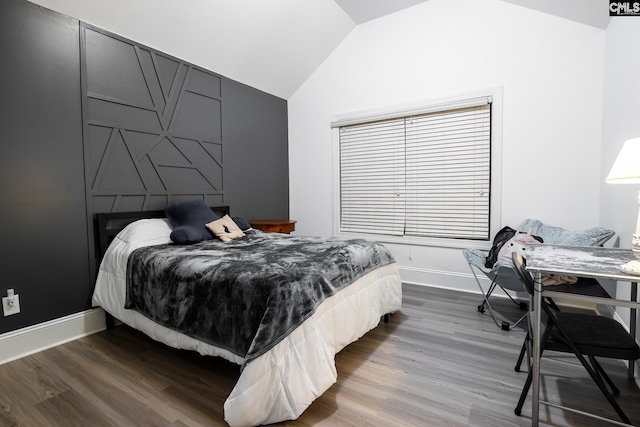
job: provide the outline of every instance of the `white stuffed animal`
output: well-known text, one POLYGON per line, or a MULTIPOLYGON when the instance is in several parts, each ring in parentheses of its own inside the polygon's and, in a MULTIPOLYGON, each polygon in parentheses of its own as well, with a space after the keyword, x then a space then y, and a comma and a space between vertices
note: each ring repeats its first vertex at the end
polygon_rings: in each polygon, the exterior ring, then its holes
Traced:
POLYGON ((522 256, 526 258, 526 251, 525 244, 534 243, 541 243, 530 233, 517 233, 503 245, 499 252, 496 264, 508 266, 513 266, 512 255, 513 252, 518 252, 522 254, 522 256))

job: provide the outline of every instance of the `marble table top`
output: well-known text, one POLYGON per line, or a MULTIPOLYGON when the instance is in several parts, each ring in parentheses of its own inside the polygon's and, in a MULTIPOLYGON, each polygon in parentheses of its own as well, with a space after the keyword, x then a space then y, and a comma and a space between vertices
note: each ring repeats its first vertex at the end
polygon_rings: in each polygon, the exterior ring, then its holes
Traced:
POLYGON ((620 266, 632 260, 636 259, 632 251, 628 249, 582 246, 567 246, 544 244, 526 244, 526 255, 527 269, 543 273, 562 274, 583 277, 604 278, 622 281, 635 282, 640 282, 640 276, 631 274, 620 270, 620 266))

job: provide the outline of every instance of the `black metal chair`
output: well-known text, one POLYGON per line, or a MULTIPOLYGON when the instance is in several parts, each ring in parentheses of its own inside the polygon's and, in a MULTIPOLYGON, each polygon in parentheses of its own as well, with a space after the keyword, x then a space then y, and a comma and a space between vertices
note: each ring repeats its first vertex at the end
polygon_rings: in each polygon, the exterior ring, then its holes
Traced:
MULTIPOLYGON (((578 358, 607 400, 624 423, 631 424, 628 418, 613 397, 620 392, 598 362, 595 357, 601 357, 633 361, 640 358, 640 349, 633 338, 618 321, 610 318, 593 314, 558 311, 551 300, 543 298, 542 303, 543 314, 547 317, 541 326, 540 357, 544 350, 572 353, 578 358), (611 393, 607 388, 606 383, 611 389, 611 393)), ((521 254, 513 253, 513 260, 515 269, 529 294, 533 295, 535 284, 531 275, 526 269, 526 262, 521 254)), ((532 374, 531 363, 529 363, 529 372, 519 400, 515 410, 516 415, 520 415, 525 400, 532 382, 532 374)), ((516 371, 519 371, 524 352, 522 351, 516 366, 516 371)), ((530 339, 529 333, 526 340, 530 339)))

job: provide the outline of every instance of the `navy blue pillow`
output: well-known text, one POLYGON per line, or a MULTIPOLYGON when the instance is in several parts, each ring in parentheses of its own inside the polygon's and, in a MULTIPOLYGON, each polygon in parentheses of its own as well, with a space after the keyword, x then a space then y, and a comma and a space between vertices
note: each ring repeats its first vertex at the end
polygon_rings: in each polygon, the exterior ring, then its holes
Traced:
POLYGON ((235 217, 236 216, 232 217, 232 219, 241 230, 244 231, 245 231, 252 227, 251 226, 244 218, 240 217, 235 217))
POLYGON ((195 199, 187 201, 171 204, 165 208, 165 213, 171 224, 174 228, 170 236, 171 240, 175 243, 180 244, 186 244, 195 243, 204 240, 211 240, 215 236, 206 228, 206 224, 220 218, 201 200, 195 199))

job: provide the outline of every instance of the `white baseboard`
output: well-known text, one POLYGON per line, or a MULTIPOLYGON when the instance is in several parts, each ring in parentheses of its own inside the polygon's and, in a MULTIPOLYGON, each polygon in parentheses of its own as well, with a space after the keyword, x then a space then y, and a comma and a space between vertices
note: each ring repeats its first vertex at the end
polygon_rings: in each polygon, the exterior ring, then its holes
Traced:
POLYGON ((106 329, 104 311, 100 308, 93 309, 67 316, 0 335, 0 365, 56 346, 106 329))
MULTIPOLYGON (((478 287, 471 273, 460 273, 449 271, 406 266, 398 265, 398 269, 403 283, 407 283, 432 287, 476 293, 480 294, 478 287)), ((487 278, 487 288, 490 282, 487 278)))

